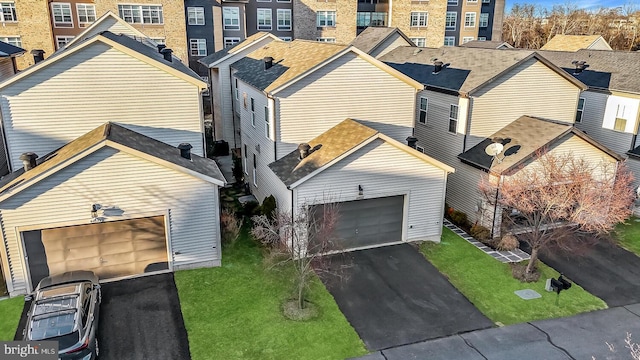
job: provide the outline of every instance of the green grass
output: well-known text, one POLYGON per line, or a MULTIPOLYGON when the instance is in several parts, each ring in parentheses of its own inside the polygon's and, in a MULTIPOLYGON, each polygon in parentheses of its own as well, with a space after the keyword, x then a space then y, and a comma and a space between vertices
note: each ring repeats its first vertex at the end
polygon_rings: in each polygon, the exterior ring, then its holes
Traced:
POLYGON ((425 257, 444 274, 455 287, 460 291, 483 313, 494 322, 506 325, 542 319, 568 316, 589 311, 606 308, 605 302, 594 296, 575 284, 568 290, 562 292, 556 306, 556 294, 547 292, 544 288, 546 279, 560 275, 556 271, 540 262, 538 266, 542 273, 539 281, 535 283, 522 283, 512 277, 510 265, 499 262, 484 253, 448 229, 444 228, 441 244, 423 243, 420 248, 425 257), (522 289, 532 289, 541 294, 541 298, 529 300, 524 300, 515 295, 514 291, 522 289))
POLYGON ((0 303, 0 341, 12 341, 14 337, 22 312, 24 305, 24 298, 20 296, 9 299, 1 300, 0 303))
POLYGON ((343 316, 332 297, 317 278, 313 283, 310 300, 320 306, 321 314, 317 319, 305 322, 297 322, 285 319, 282 314, 281 305, 291 292, 291 279, 281 272, 263 269, 261 251, 244 235, 234 246, 223 250, 223 267, 215 268, 178 271, 175 275, 184 319, 188 334, 191 353, 193 360, 214 359, 340 359, 365 355, 367 351, 356 333, 343 316))
POLYGON ((617 225, 614 232, 614 236, 622 247, 640 256, 640 220, 636 217, 632 217, 624 223, 617 225))

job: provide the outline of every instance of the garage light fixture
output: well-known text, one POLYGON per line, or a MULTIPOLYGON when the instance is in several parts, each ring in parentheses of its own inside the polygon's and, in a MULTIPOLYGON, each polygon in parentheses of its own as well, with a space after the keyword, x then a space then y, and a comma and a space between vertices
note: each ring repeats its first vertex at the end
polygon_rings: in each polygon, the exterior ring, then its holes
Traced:
POLYGON ((363 187, 360 185, 358 185, 358 194, 359 196, 363 196, 363 187))

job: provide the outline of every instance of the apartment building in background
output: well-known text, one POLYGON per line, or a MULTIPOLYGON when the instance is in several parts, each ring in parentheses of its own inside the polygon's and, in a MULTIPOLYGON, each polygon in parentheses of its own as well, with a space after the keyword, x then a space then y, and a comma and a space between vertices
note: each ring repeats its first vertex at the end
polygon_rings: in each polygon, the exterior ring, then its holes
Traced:
POLYGON ((502 28, 505 5, 505 0, 447 0, 447 9, 446 13, 444 46, 457 46, 474 40, 487 41, 502 41, 502 28))

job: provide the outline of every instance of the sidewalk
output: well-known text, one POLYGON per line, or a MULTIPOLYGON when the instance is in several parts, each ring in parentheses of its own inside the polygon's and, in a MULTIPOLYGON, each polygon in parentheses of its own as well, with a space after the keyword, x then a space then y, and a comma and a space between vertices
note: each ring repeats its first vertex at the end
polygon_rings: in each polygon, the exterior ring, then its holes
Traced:
POLYGON ((632 359, 624 343, 627 333, 631 333, 633 342, 640 343, 640 303, 627 306, 595 311, 566 318, 544 320, 491 329, 481 330, 379 351, 360 358, 358 360, 409 360, 414 359, 447 360, 451 359, 462 360, 474 360, 497 359, 503 360, 578 359, 632 359), (612 352, 608 343, 616 351, 612 352))

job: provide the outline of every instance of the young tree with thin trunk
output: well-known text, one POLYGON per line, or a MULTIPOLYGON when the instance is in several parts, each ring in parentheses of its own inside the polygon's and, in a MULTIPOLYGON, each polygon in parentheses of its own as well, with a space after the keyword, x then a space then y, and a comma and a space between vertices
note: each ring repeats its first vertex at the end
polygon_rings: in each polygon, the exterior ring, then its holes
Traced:
POLYGON ((254 224, 251 231, 252 235, 268 248, 273 258, 283 260, 276 263, 276 265, 290 264, 294 271, 294 295, 299 309, 304 309, 307 304, 307 294, 310 282, 317 271, 329 271, 329 257, 322 257, 326 252, 337 249, 334 234, 339 215, 337 202, 332 202, 319 206, 315 206, 306 204, 300 207, 293 216, 291 212, 276 210, 272 218, 265 215, 254 216, 252 219, 254 224))
POLYGON ((516 210, 517 216, 504 216, 507 226, 522 226, 530 231, 518 235, 519 239, 528 244, 531 250, 531 259, 526 270, 526 274, 531 274, 535 268, 539 252, 553 244, 566 249, 576 246, 580 243, 575 241, 580 235, 586 233, 596 235, 609 233, 617 223, 622 222, 630 216, 635 194, 632 183, 633 177, 622 163, 606 162, 594 163, 583 157, 577 157, 570 153, 562 155, 539 152, 535 163, 521 169, 515 173, 499 177, 489 175, 480 180, 479 191, 488 203, 495 205, 497 198, 497 205, 508 213, 512 210, 516 210))

